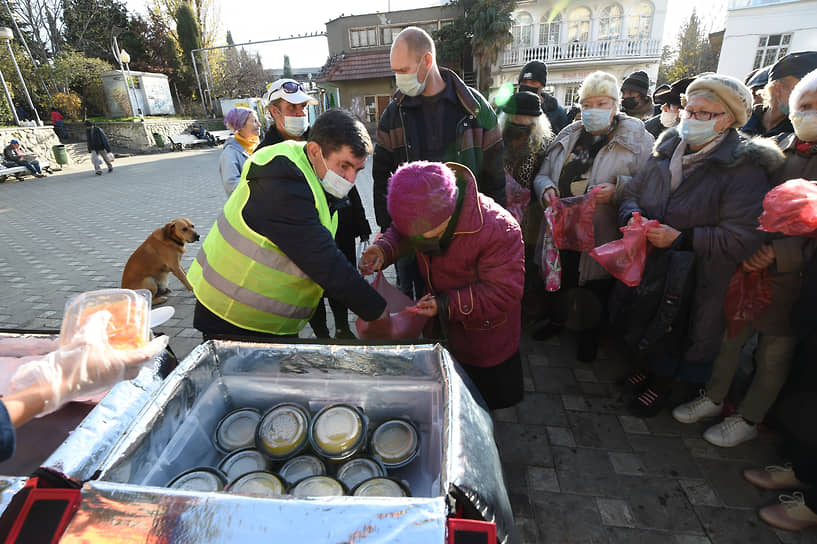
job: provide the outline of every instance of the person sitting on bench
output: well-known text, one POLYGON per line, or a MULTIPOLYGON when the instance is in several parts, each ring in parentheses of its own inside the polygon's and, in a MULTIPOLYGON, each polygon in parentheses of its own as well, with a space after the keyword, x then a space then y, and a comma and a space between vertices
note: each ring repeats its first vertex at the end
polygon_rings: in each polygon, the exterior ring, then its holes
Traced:
POLYGON ((9 145, 4 148, 3 153, 7 166, 24 166, 36 177, 41 178, 46 176, 42 172, 39 162, 34 158, 37 154, 28 153, 23 149, 18 140, 12 139, 9 145))
POLYGON ((216 145, 216 141, 214 136, 213 136, 201 126, 193 125, 190 130, 190 134, 200 139, 206 139, 211 146, 216 145))

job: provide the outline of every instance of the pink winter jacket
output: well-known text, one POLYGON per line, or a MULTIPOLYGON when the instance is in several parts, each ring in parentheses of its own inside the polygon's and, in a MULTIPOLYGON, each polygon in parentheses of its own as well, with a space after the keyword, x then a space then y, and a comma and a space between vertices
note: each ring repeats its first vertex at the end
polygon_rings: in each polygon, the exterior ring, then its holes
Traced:
MULTIPOLYGON (((521 302, 524 284, 524 247, 520 227, 512 215, 489 197, 478 193, 473 175, 466 167, 455 163, 446 163, 460 179, 465 178, 467 182, 466 192, 456 229, 449 245, 442 255, 432 256, 416 252, 420 273, 424 278, 430 293, 436 296, 445 295, 448 299, 448 324, 450 348, 454 357, 462 364, 484 367, 497 365, 512 356, 519 348, 521 329, 521 302)), ((408 242, 392 225, 375 243, 384 250, 386 267, 399 257, 398 249, 408 242)))

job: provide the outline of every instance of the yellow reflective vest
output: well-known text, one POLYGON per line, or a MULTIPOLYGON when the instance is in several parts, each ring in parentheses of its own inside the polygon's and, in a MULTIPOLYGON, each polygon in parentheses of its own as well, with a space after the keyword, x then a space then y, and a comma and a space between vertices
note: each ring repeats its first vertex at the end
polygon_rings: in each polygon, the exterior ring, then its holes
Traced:
POLYGON ((285 156, 295 164, 305 177, 313 195, 321 224, 335 236, 338 222, 336 213, 331 213, 324 191, 305 153, 306 142, 285 141, 262 149, 250 157, 243 166, 240 182, 229 198, 222 212, 207 236, 195 260, 186 275, 199 302, 220 318, 240 328, 264 333, 285 335, 298 333, 307 324, 323 294, 323 288, 312 280, 269 239, 251 229, 244 221, 242 212, 250 196, 247 175, 251 164, 264 165, 279 156, 285 156))

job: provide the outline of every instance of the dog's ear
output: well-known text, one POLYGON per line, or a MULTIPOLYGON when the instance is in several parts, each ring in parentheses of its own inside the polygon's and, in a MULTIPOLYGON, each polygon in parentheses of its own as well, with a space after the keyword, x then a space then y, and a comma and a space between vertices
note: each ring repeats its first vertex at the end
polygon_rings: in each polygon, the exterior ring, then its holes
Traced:
POLYGON ((175 227, 176 220, 173 220, 165 225, 162 230, 163 237, 166 239, 171 238, 173 234, 175 227))

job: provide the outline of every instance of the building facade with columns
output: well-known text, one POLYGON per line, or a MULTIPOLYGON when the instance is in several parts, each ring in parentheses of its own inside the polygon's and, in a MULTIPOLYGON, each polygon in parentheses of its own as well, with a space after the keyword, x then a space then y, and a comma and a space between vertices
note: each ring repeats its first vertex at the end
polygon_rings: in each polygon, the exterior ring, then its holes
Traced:
POLYGON ((585 77, 595 70, 609 71, 621 81, 632 72, 642 70, 647 73, 654 88, 661 56, 662 40, 667 9, 667 0, 588 0, 518 0, 514 12, 513 43, 500 53, 497 64, 493 70, 492 95, 505 83, 516 84, 520 69, 530 60, 541 60, 548 65, 548 81, 547 90, 555 96, 561 105, 568 107, 576 100, 578 88, 585 77))

